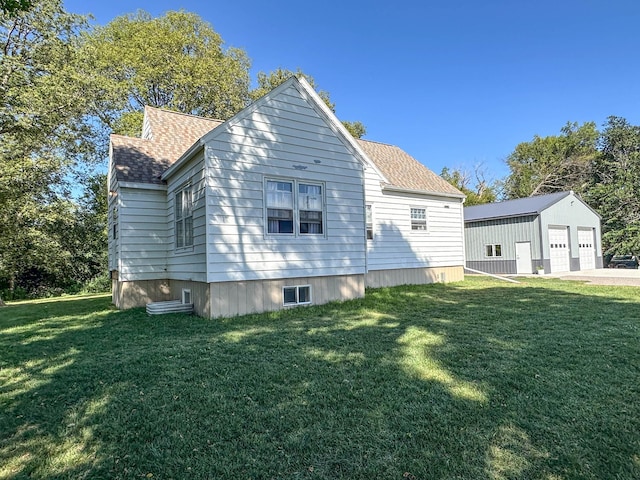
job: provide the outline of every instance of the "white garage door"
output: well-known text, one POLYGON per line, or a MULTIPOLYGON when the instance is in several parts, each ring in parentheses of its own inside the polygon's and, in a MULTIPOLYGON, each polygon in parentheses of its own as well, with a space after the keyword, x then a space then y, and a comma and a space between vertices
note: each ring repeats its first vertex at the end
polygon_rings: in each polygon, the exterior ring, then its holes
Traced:
POLYGON ((568 234, 568 233, 566 228, 553 228, 549 227, 550 262, 551 273, 569 271, 570 269, 568 234))
POLYGON ((580 230, 579 228, 578 233, 579 254, 580 260, 580 270, 595 269, 595 256, 594 235, 592 230, 580 230))

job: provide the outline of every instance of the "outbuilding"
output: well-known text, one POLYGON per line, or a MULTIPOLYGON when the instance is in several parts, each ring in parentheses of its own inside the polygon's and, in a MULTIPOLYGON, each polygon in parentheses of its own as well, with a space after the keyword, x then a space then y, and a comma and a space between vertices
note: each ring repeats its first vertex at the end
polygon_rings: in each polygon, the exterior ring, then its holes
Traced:
POLYGON ((602 268, 603 264, 601 241, 601 216, 572 191, 556 193, 468 207, 464 210, 466 267, 488 273, 507 274, 554 273, 602 268))

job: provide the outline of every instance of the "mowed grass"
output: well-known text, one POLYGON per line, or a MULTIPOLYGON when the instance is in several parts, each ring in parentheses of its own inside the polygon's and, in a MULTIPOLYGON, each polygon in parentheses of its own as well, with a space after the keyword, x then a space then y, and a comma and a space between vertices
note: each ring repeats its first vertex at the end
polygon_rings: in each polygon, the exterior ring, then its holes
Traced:
POLYGON ((79 297, 12 304, 0 310, 0 479, 152 478, 157 479, 548 479, 640 479, 640 293, 637 288, 595 286, 549 279, 527 279, 519 285, 472 277, 463 283, 370 290, 362 300, 221 320, 208 320, 185 315, 148 317, 142 309, 120 312, 112 309, 107 296, 79 297))

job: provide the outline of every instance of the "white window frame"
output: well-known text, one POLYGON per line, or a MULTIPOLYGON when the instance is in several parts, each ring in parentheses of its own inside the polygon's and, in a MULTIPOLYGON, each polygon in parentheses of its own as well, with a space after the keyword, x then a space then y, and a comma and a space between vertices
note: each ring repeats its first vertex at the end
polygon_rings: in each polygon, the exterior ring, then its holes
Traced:
POLYGON ((263 186, 264 196, 264 237, 327 237, 326 193, 326 184, 322 182, 308 180, 277 177, 265 177, 263 186), (292 219, 293 225, 292 232, 269 232, 269 219, 274 217, 269 215, 269 210, 288 210, 288 208, 280 208, 276 205, 269 205, 268 195, 270 182, 287 183, 292 185, 292 219), (317 187, 320 187, 321 205, 321 210, 307 208, 303 208, 302 201, 303 194, 299 194, 301 185, 317 187), (314 222, 301 222, 302 218, 301 212, 318 212, 321 217, 321 232, 315 233, 302 232, 301 223, 316 223, 314 222))
POLYGON ((428 233, 428 212, 426 207, 420 206, 410 206, 410 224, 412 232, 423 233, 428 233), (424 218, 414 216, 414 214, 419 211, 423 211, 424 218))
POLYGON ((193 303, 192 300, 192 294, 191 289, 185 288, 183 288, 181 292, 181 300, 183 304, 185 304, 189 303, 189 304, 193 303))
POLYGON ((294 285, 284 286, 282 289, 283 306, 287 306, 308 305, 312 303, 312 286, 309 284, 305 285, 294 285), (289 289, 294 289, 295 293, 295 302, 286 302, 285 291, 285 290, 289 289), (308 300, 300 302, 300 289, 304 288, 308 289, 308 300))
POLYGON ((372 241, 374 238, 374 227, 375 223, 374 218, 373 204, 365 204, 365 235, 367 241, 372 241))
POLYGON ((484 251, 486 259, 487 258, 501 258, 503 255, 502 249, 502 245, 500 244, 486 244, 485 247, 484 251))
POLYGON ((194 241, 193 216, 193 207, 194 201, 192 184, 188 182, 175 191, 173 196, 174 208, 174 221, 175 247, 176 251, 188 251, 193 249, 194 241), (180 196, 180 205, 178 205, 178 196, 180 196))

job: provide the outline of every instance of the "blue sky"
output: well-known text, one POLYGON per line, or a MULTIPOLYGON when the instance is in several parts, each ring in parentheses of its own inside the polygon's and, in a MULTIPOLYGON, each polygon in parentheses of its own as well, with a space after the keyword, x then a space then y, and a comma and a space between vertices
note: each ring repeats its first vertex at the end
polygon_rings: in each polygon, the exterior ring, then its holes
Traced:
POLYGON ((481 163, 489 177, 500 178, 509 173, 504 160, 517 144, 537 136, 555 135, 566 122, 594 121, 600 127, 610 115, 622 116, 637 126, 640 122, 640 2, 629 0, 537 0, 533 2, 516 2, 507 0, 373 1, 326 0, 322 2, 275 1, 116 0, 93 2, 63 0, 67 12, 94 14, 94 24, 105 24, 117 16, 141 9, 158 16, 169 10, 183 9, 198 14, 221 35, 227 46, 244 48, 252 62, 252 80, 260 70, 268 72, 278 67, 301 70, 313 76, 319 88, 329 92, 340 120, 361 121, 368 130, 364 138, 397 145, 439 174, 443 167, 471 170, 481 163))

